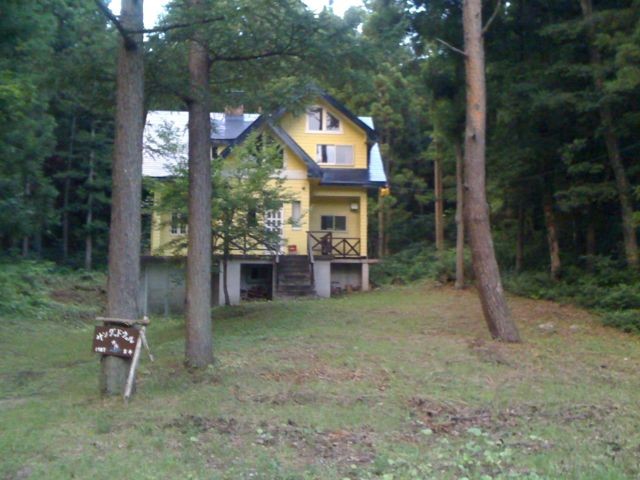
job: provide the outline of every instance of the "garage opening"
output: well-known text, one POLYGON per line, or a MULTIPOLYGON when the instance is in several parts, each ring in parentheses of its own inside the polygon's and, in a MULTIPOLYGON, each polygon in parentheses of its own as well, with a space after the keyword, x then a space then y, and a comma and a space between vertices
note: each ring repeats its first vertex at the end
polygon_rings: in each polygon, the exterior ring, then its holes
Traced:
POLYGON ((273 300, 273 265, 269 264, 241 264, 241 301, 264 300, 273 300))

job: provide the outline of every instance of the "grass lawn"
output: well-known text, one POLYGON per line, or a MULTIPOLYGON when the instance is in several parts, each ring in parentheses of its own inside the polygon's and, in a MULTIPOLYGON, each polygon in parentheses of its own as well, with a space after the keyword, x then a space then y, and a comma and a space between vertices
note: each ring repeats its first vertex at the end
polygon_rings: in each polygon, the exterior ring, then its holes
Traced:
POLYGON ((103 400, 97 393, 99 359, 90 352, 92 324, 76 320, 0 320, 0 479, 108 479, 117 478, 146 479, 487 479, 491 478, 562 479, 631 479, 640 478, 640 338, 600 326, 588 312, 569 306, 512 297, 510 303, 525 341, 520 345, 505 345, 489 340, 475 293, 424 283, 327 300, 258 303, 213 311, 216 365, 207 371, 189 372, 182 366, 184 347, 182 319, 153 318, 148 337, 157 362, 142 358, 137 395, 127 407, 120 398, 103 400), (551 321, 552 332, 538 327, 551 321))

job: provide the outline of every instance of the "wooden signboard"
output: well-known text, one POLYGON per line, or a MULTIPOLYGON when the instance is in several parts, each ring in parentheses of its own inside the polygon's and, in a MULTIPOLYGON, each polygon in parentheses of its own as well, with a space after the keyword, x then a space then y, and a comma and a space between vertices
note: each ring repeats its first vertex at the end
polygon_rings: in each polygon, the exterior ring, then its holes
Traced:
POLYGON ((96 326, 93 339, 93 352, 105 355, 110 355, 128 358, 132 357, 136 348, 140 332, 138 329, 115 326, 96 326))

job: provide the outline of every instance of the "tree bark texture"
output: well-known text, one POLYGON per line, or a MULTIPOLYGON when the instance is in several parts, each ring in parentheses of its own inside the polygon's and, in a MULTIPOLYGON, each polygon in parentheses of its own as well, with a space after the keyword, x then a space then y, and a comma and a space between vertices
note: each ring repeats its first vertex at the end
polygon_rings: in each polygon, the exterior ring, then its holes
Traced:
POLYGON ((93 222, 93 190, 94 173, 95 153, 94 149, 95 133, 95 128, 92 124, 91 131, 91 145, 89 155, 89 169, 87 181, 88 192, 85 223, 86 232, 85 235, 85 251, 84 266, 85 270, 92 270, 93 236, 91 231, 93 222))
POLYGON ((454 148, 456 159, 456 212, 455 216, 456 226, 456 272, 455 289, 463 289, 465 285, 464 246, 465 242, 464 207, 464 156, 462 147, 458 140, 454 144, 454 148))
POLYGON ((63 263, 67 263, 68 259, 69 245, 69 200, 71 185, 71 171, 73 163, 74 146, 75 142, 76 126, 76 116, 73 115, 70 128, 69 147, 66 165, 66 174, 64 182, 63 194, 62 225, 62 251, 63 263))
MULTIPOLYGON (((117 67, 115 136, 112 172, 112 200, 109 245, 107 298, 107 317, 130 319, 136 319, 139 315, 138 301, 140 277, 141 199, 142 161, 142 147, 144 120, 144 75, 142 34, 132 34, 128 42, 123 38, 119 39, 117 67)), ((114 356, 102 356, 101 392, 107 395, 121 395, 124 391, 130 361, 114 356)), ((120 20, 126 30, 135 31, 143 29, 143 0, 122 0, 120 20)))
POLYGON ((515 262, 515 271, 518 273, 522 272, 524 259, 525 225, 525 215, 524 208, 521 203, 518 208, 516 243, 515 262))
MULTIPOLYGON (((626 259, 629 266, 636 268, 640 267, 640 262, 638 250, 638 244, 631 193, 631 189, 620 151, 618 138, 614 128, 613 115, 609 101, 603 99, 600 103, 600 114, 604 137, 610 165, 613 172, 621 210, 624 246, 626 259)), ((604 77, 601 53, 595 43, 596 30, 593 21, 593 6, 591 0, 580 0, 583 16, 587 24, 591 61, 595 88, 598 93, 604 97, 604 77)))
POLYGON ((444 251, 444 210, 443 187, 442 156, 440 142, 436 140, 435 151, 436 149, 436 155, 434 163, 434 182, 435 204, 435 237, 436 249, 439 253, 444 251))
POLYGON ((465 213, 474 270, 478 290, 486 323, 493 338, 510 342, 520 342, 520 336, 506 302, 492 239, 489 218, 489 210, 486 196, 485 173, 486 103, 485 68, 481 0, 464 0, 463 5, 463 21, 465 48, 465 60, 467 100, 464 162, 465 194, 465 213))
MULTIPOLYGON (((211 308, 211 263, 212 249, 211 208, 212 187, 211 178, 211 153, 209 95, 209 58, 205 47, 197 38, 190 41, 189 57, 188 61, 190 81, 189 116, 189 185, 188 216, 188 241, 186 295, 186 363, 193 367, 203 367, 213 363, 211 308)), ((192 8, 200 8, 200 0, 191 0, 190 4, 192 8)))
POLYGON ((378 238, 377 240, 378 258, 382 259, 385 255, 385 237, 384 198, 379 193, 378 198, 378 238))
POLYGON ((545 194, 543 205, 543 209, 547 234, 547 238, 550 260, 550 275, 555 280, 559 279, 561 269, 560 250, 558 238, 558 231, 556 219, 553 207, 553 203, 551 194, 545 194))

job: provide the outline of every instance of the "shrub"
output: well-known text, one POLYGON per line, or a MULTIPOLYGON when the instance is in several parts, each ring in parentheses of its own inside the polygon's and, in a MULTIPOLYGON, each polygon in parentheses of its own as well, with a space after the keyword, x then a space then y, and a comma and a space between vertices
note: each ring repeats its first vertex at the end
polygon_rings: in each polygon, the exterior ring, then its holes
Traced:
MULTIPOLYGON (((378 264, 373 266, 371 272, 371 282, 377 285, 404 283, 408 283, 418 280, 428 278, 444 282, 455 281, 456 255, 454 250, 447 250, 438 254, 432 244, 418 243, 386 258, 378 264)), ((468 253, 465 251, 465 267, 467 275, 470 275, 471 269, 468 253)))

